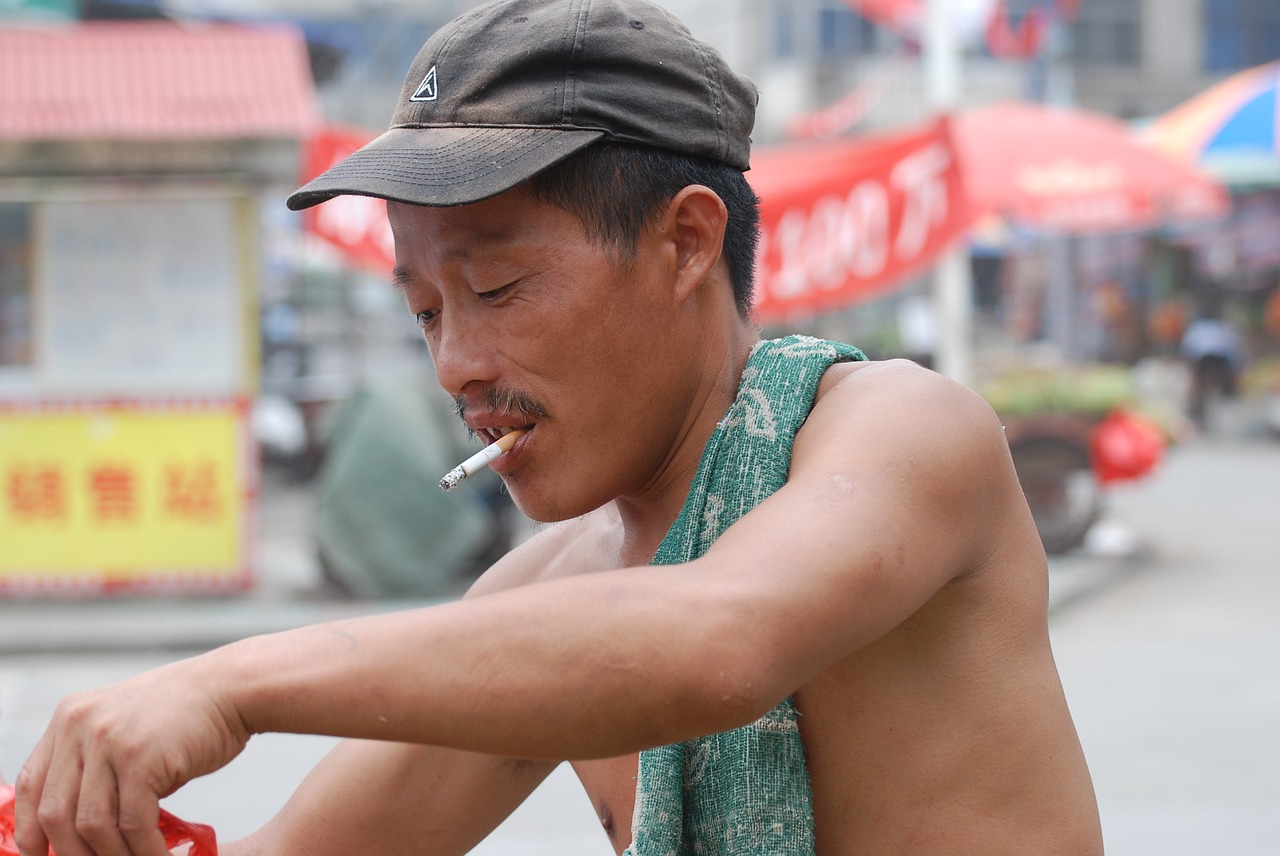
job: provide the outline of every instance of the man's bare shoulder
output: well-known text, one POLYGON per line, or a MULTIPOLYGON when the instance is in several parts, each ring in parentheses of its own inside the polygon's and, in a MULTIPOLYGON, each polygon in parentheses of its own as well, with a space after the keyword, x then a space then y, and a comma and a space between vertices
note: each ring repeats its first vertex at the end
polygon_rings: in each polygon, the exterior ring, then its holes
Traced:
POLYGON ((835 364, 823 377, 811 418, 797 435, 797 452, 807 445, 835 442, 847 449, 860 449, 872 453, 884 452, 883 443, 906 456, 927 452, 942 452, 941 464, 958 452, 960 458, 979 449, 1001 456, 1006 448, 1001 423, 987 401, 971 389, 943 375, 905 359, 835 364))
MULTIPOLYGON (((905 359, 835 365, 825 375, 811 415, 797 434, 789 482, 818 494, 828 490, 832 480, 854 487, 856 494, 899 509, 881 528, 886 539, 917 537, 924 526, 951 555, 949 577, 971 568, 1009 531, 993 522, 1021 514, 1022 496, 999 418, 986 400, 960 383, 905 359)), ((1021 527, 1016 537, 1022 541, 1031 538, 1021 527)))
POLYGON ((972 390, 940 373, 907 359, 835 363, 827 370, 820 384, 815 406, 830 406, 831 392, 841 392, 836 398, 843 403, 839 406, 855 406, 842 395, 853 391, 864 398, 870 396, 891 398, 900 406, 933 409, 963 405, 969 416, 981 417, 991 412, 984 399, 972 390))
POLYGON ((512 549, 482 574, 467 593, 468 597, 488 594, 558 577, 615 567, 617 563, 609 558, 616 554, 615 537, 618 524, 610 506, 605 506, 580 517, 551 524, 540 524, 535 532, 512 549))

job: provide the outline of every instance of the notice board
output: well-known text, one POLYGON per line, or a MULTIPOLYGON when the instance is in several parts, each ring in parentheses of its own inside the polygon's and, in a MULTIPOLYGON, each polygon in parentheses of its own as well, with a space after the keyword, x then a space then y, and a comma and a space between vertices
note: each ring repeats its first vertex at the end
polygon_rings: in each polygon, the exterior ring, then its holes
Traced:
POLYGON ((248 420, 257 378, 256 197, 231 185, 66 185, 32 200, 33 348, 26 386, 0 396, 0 595, 129 590, 193 591, 239 589, 252 584, 250 536, 257 492, 257 455, 248 420))

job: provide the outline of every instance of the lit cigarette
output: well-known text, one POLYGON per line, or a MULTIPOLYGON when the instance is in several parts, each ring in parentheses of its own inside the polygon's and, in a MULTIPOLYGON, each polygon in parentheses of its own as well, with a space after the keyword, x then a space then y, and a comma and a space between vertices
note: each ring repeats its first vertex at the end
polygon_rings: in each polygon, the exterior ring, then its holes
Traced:
POLYGON ((506 434, 467 459, 452 470, 441 479, 439 484, 442 490, 448 491, 457 486, 463 479, 485 467, 502 454, 510 450, 518 438, 525 433, 524 429, 516 429, 506 434))

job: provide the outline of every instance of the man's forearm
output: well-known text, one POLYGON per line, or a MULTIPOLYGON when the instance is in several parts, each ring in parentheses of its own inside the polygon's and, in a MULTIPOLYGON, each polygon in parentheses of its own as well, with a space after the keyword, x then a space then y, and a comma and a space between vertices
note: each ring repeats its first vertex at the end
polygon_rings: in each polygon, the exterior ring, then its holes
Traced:
POLYGON ((309 856, 345 856, 362 853, 406 853, 429 852, 435 856, 462 856, 489 834, 555 769, 556 764, 535 764, 435 747, 376 741, 343 741, 309 774, 278 814, 253 835, 220 849, 224 856, 271 856, 300 853, 309 856))
POLYGON ((611 756, 747 722, 762 702, 738 687, 720 683, 733 678, 731 650, 742 637, 704 609, 697 621, 683 614, 672 591, 671 569, 646 568, 560 580, 430 608, 335 623, 250 639, 204 655, 207 679, 221 686, 249 733, 274 731, 312 733, 436 744, 505 756, 544 759, 611 756))

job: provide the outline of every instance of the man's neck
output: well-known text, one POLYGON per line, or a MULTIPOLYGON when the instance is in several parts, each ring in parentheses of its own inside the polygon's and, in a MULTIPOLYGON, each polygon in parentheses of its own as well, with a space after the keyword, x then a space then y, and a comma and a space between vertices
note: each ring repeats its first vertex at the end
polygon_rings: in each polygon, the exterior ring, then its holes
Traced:
POLYGON ((702 351, 701 375, 705 380, 688 414, 685 425, 664 466, 642 493, 618 498, 613 504, 620 527, 620 552, 625 564, 636 565, 648 563, 683 506, 708 440, 736 397, 743 373, 752 348, 759 339, 756 329, 744 322, 734 326, 724 345, 718 348, 709 347, 702 351))

